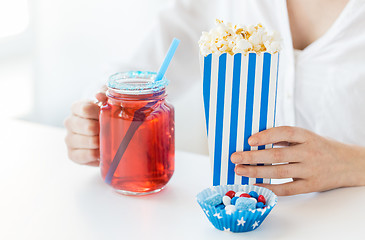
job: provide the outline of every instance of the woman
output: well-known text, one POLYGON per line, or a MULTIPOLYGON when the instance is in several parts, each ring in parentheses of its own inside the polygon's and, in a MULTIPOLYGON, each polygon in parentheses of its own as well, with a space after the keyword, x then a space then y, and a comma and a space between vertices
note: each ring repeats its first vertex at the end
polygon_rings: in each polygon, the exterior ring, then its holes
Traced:
MULTIPOLYGON (((159 15, 159 21, 145 45, 131 62, 139 64, 139 68, 156 69, 155 63, 160 63, 171 37, 179 37, 182 41, 180 51, 176 54, 169 78, 174 79, 169 90, 171 96, 177 96, 179 92, 187 91, 200 81, 197 44, 201 31, 209 29, 215 18, 220 18, 234 23, 253 24, 260 22, 269 29, 275 29, 281 33, 283 40, 283 49, 280 56, 279 82, 277 106, 277 127, 250 136, 249 143, 253 146, 269 144, 283 145, 287 147, 247 152, 235 152, 230 159, 237 165, 235 170, 238 175, 261 178, 293 178, 293 182, 275 185, 259 184, 272 190, 279 195, 291 195, 332 189, 340 187, 365 185, 365 120, 365 111, 360 107, 365 105, 365 70, 364 66, 365 60, 365 2, 360 0, 290 0, 214 1, 203 0, 201 1, 179 1, 159 15), (242 165, 252 163, 289 163, 289 164, 269 166, 254 166, 242 165)), ((98 105, 85 101, 75 103, 72 108, 73 114, 66 120, 65 125, 69 132, 66 141, 71 159, 78 163, 98 166, 98 105)), ((101 102, 106 100, 105 93, 99 93, 95 96, 101 102)))

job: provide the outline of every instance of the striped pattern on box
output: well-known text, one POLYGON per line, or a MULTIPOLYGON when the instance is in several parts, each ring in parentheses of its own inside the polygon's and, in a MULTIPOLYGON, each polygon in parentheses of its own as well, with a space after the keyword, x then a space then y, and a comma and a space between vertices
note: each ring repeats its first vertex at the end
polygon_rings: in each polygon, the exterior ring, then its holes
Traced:
POLYGON ((248 138, 253 134, 266 129, 273 127, 275 123, 276 99, 279 53, 272 54, 266 52, 261 54, 250 53, 246 55, 240 53, 232 55, 225 53, 220 55, 210 54, 201 58, 201 64, 203 72, 203 95, 209 151, 213 174, 213 185, 236 184, 270 183, 270 179, 250 178, 238 176, 234 172, 235 165, 230 160, 231 154, 237 151, 243 151, 258 150, 272 148, 271 144, 266 146, 252 147, 248 144, 248 138))

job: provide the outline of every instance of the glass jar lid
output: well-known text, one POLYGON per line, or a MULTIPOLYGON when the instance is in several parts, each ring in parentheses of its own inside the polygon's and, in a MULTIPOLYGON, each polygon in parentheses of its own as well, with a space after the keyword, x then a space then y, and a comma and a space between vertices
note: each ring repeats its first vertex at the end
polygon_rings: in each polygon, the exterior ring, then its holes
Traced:
POLYGON ((148 94, 158 92, 164 89, 168 85, 169 81, 164 77, 160 81, 155 81, 157 73, 156 72, 142 71, 129 71, 127 72, 121 72, 114 74, 110 76, 107 84, 108 88, 111 88, 119 93, 124 94, 131 94, 135 95, 144 94, 148 94))

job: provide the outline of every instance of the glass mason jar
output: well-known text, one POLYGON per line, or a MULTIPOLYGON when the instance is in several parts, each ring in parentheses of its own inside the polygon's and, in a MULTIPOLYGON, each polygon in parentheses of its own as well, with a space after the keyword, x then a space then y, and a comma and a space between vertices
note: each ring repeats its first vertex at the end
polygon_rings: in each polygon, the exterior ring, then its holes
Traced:
POLYGON ((115 189, 122 194, 133 195, 142 195, 160 191, 165 186, 172 176, 174 171, 174 156, 175 152, 174 125, 174 108, 166 100, 166 87, 169 81, 165 78, 155 82, 156 73, 150 72, 131 71, 118 73, 111 76, 108 82, 108 89, 106 94, 108 98, 107 102, 101 107, 99 119, 100 123, 100 165, 102 178, 115 189))

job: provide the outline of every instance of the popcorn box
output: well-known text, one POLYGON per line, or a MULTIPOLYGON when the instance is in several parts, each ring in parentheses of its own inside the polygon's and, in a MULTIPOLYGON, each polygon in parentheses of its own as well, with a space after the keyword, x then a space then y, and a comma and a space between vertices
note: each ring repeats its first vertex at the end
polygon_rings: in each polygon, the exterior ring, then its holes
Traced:
POLYGON ((266 129, 271 128, 275 125, 276 99, 277 87, 279 53, 272 54, 265 52, 260 54, 254 53, 249 53, 246 55, 239 53, 232 55, 225 53, 218 55, 213 53, 201 58, 201 65, 203 80, 203 97, 210 159, 212 168, 213 181, 213 185, 240 184, 270 183, 270 179, 254 178, 243 177, 236 175, 234 171, 235 165, 230 160, 231 154, 238 151, 245 151, 258 150, 272 148, 272 144, 263 146, 251 147, 248 143, 248 138, 253 134, 266 129))

